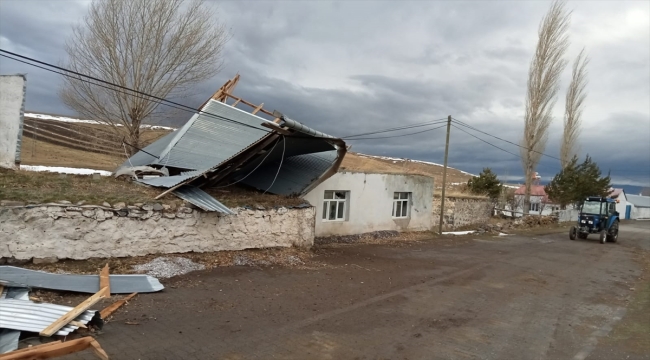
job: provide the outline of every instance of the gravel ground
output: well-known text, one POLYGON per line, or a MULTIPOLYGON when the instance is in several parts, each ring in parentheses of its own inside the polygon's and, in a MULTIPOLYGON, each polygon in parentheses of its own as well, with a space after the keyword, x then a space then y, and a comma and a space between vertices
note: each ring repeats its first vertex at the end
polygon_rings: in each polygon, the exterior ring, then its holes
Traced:
POLYGON ((158 257, 147 263, 133 266, 134 270, 140 272, 144 272, 148 275, 163 279, 185 274, 193 271, 206 269, 204 265, 196 263, 189 259, 180 257, 169 258, 163 257, 158 257))

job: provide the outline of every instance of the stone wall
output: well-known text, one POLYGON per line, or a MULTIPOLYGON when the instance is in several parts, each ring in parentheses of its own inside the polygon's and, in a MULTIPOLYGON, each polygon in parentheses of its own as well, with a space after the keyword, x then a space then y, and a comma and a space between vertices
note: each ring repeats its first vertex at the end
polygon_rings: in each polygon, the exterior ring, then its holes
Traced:
POLYGON ((85 259, 93 257, 121 257, 154 254, 193 252, 208 252, 226 250, 240 250, 250 248, 285 247, 295 246, 311 247, 314 240, 314 207, 288 209, 284 208, 266 210, 232 209, 237 215, 224 215, 212 212, 205 212, 186 207, 171 209, 168 205, 154 204, 114 208, 109 206, 78 206, 71 204, 48 204, 26 207, 0 207, 0 258, 28 259, 33 258, 85 259))
MULTIPOLYGON (((450 230, 465 226, 479 224, 487 222, 491 217, 494 205, 487 199, 452 197, 445 198, 445 213, 443 219, 443 230, 450 230)), ((441 201, 441 197, 434 197, 433 202, 433 217, 434 229, 437 229, 439 224, 441 201)))

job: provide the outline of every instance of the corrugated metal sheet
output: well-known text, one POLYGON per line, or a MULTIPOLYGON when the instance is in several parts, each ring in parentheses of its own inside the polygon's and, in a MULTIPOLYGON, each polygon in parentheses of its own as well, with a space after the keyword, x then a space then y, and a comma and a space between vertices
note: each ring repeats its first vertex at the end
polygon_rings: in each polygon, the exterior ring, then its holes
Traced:
POLYGON ((289 195, 299 194, 333 165, 337 158, 337 150, 330 151, 311 154, 299 155, 286 158, 282 163, 282 167, 280 167, 280 159, 275 160, 261 166, 255 171, 256 176, 250 176, 241 182, 245 184, 261 190, 269 189, 269 192, 276 194, 289 195), (277 178, 270 188, 269 188, 277 172, 277 178), (280 172, 278 174, 278 168, 280 168, 280 172))
POLYGON ((159 177, 155 178, 137 180, 140 182, 152 186, 159 187, 170 188, 184 181, 202 174, 204 170, 194 170, 181 173, 181 175, 159 177))
MULTIPOLYGON (((174 138, 182 129, 179 129, 168 134, 157 140, 143 149, 149 153, 153 154, 160 157, 162 153, 174 138)), ((133 155, 130 159, 124 162, 120 167, 134 166, 142 166, 151 164, 155 163, 158 159, 142 151, 138 151, 137 153, 133 155)))
MULTIPOLYGON (((19 284, 26 287, 42 288, 47 289, 88 293, 92 294, 99 291, 99 275, 86 275, 56 274, 10 266, 0 266, 0 279, 13 284, 19 284)), ((138 292, 142 293, 161 291, 164 287, 156 278, 145 275, 110 275, 109 279, 112 294, 118 294, 138 292)))
POLYGON ((0 299, 8 299, 25 300, 29 300, 29 294, 28 296, 29 291, 27 288, 9 287, 5 287, 1 294, 0 295, 0 299))
POLYGON ((159 164, 167 164, 167 166, 194 170, 207 169, 217 166, 250 145, 268 134, 269 130, 261 126, 261 123, 269 121, 244 111, 211 99, 198 116, 191 125, 180 137, 167 153, 155 163, 159 164), (215 118, 213 115, 249 125, 238 124, 219 118, 215 118))
POLYGON ((17 349, 20 335, 21 332, 18 330, 4 329, 0 329, 0 355, 17 349))
MULTIPOLYGON (((0 328, 34 332, 40 332, 52 323, 73 309, 73 307, 44 303, 34 303, 30 301, 7 299, 2 299, 0 302, 0 328)), ((95 315, 96 311, 92 310, 87 310, 74 320, 87 324, 95 315)), ((68 324, 54 334, 64 336, 79 328, 68 324)))
POLYGON ((650 207, 650 197, 646 196, 642 196, 629 194, 626 194, 627 201, 631 203, 636 207, 650 207))
POLYGON ((196 187, 188 185, 184 185, 173 191, 173 193, 182 199, 187 201, 206 211, 215 211, 231 215, 236 214, 227 207, 202 190, 196 187))
POLYGON ((332 136, 318 131, 310 128, 294 120, 288 118, 282 115, 282 120, 284 121, 283 126, 300 132, 304 134, 310 135, 316 137, 336 139, 336 138, 332 136))

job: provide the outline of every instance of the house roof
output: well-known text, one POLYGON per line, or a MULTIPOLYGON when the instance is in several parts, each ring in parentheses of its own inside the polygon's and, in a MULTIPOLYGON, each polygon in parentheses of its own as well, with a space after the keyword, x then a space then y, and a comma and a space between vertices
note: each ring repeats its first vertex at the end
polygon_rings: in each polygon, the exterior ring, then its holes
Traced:
MULTIPOLYGON (((542 202, 546 203, 550 203, 552 201, 550 201, 543 185, 531 185, 531 196, 541 196, 542 198, 542 202)), ((515 190, 515 195, 525 195, 526 189, 526 187, 527 186, 523 185, 521 186, 515 190)))
MULTIPOLYGON (((257 106, 251 114, 212 97, 207 101, 195 115, 180 129, 167 135, 146 147, 124 162, 120 167, 148 166, 169 169, 170 176, 137 180, 147 185, 171 189, 173 193, 205 210, 229 213, 230 210, 201 190, 205 186, 228 186, 239 182, 274 194, 291 195, 304 193, 336 172, 347 150, 345 141, 312 129, 277 112, 271 113, 277 118, 273 122, 256 115, 263 105, 257 106)), ((268 115, 269 111, 263 110, 268 115)))
POLYGON ((627 201, 632 204, 636 207, 650 208, 650 196, 644 196, 627 194, 627 201))
POLYGON ((624 190, 619 188, 611 188, 610 191, 608 198, 609 197, 613 199, 619 198, 617 197, 621 195, 619 194, 624 194, 624 190))

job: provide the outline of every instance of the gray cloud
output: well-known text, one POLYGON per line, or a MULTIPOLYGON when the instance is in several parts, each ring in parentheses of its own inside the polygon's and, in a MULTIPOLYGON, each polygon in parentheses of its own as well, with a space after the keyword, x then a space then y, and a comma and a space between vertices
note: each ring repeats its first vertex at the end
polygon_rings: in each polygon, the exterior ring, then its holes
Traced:
MULTIPOLYGON (((224 71, 214 79, 196 86, 197 95, 182 101, 193 107, 198 106, 226 80, 238 72, 243 75, 235 93, 254 103, 265 103, 265 108, 278 110, 295 119, 325 132, 341 136, 442 118, 451 115, 482 130, 517 143, 523 127, 524 100, 528 67, 535 45, 538 24, 549 2, 402 2, 397 6, 390 2, 356 2, 238 1, 219 3, 219 17, 231 27, 233 37, 226 47, 224 71)), ((648 7, 639 2, 583 1, 567 3, 573 10, 569 62, 584 45, 591 57, 587 107, 585 111, 581 157, 588 152, 605 171, 609 168, 619 183, 650 184, 650 32, 648 7)), ((0 6, 0 40, 3 46, 53 63, 65 57, 62 45, 73 23, 81 20, 87 2, 1 1, 0 6)), ((454 128, 451 135, 450 165, 476 173, 484 166, 490 166, 501 175, 518 176, 522 171, 518 158, 482 142, 454 128)), ((373 154, 413 158, 441 163, 444 150, 444 128, 416 135, 386 139, 350 141, 354 150, 373 154)), ((0 58, 1 73, 28 72, 28 108, 44 112, 71 113, 57 98, 58 76, 0 58)), ((557 157, 562 126, 564 88, 571 76, 566 70, 546 153, 557 157)), ((538 170, 545 176, 552 176, 560 169, 557 160, 543 157, 538 170)), ((473 132, 477 136, 518 155, 516 146, 473 132)), ((179 122, 190 117, 179 113, 179 122)))

